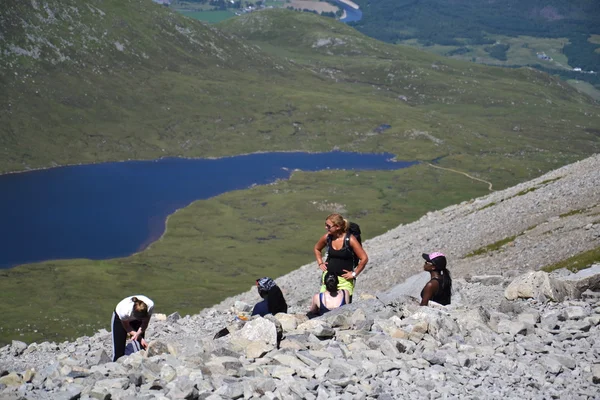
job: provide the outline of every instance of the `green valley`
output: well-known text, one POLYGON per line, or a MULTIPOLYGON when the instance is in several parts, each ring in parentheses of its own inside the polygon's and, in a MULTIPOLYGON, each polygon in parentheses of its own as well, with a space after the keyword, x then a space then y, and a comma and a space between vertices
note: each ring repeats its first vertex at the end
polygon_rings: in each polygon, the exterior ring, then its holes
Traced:
POLYGON ((313 260, 312 246, 322 231, 323 218, 336 210, 361 223, 367 239, 438 208, 486 194, 489 186, 460 174, 429 167, 425 162, 436 158, 441 165, 493 183, 497 190, 600 151, 600 111, 596 102, 557 78, 531 68, 507 69, 470 63, 372 39, 331 18, 283 10, 265 10, 207 25, 145 0, 89 2, 70 0, 25 3, 12 0, 0 4, 0 171, 6 173, 60 165, 164 157, 215 157, 262 151, 324 151, 389 152, 404 160, 425 161, 407 170, 384 172, 325 171, 317 173, 295 172, 290 180, 199 201, 169 217, 166 235, 142 252, 123 259, 51 261, 0 271, 0 311, 3 316, 0 343, 18 340, 60 340, 106 328, 114 302, 133 292, 144 292, 157 301, 157 311, 191 313, 250 287, 259 275, 279 276, 313 260), (382 132, 375 129, 383 123, 392 127, 382 132))

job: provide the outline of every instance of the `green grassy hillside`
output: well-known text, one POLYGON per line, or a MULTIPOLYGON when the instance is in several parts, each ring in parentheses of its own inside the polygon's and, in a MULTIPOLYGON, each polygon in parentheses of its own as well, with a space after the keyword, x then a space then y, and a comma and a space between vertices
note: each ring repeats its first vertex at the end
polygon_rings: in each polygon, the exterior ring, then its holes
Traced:
POLYGON ((483 2, 472 0, 420 0, 382 0, 375 2, 364 0, 356 0, 363 12, 363 19, 350 24, 366 35, 391 43, 404 43, 438 54, 479 63, 509 66, 521 66, 528 65, 544 71, 559 75, 565 80, 576 79, 585 81, 595 86, 595 96, 600 89, 600 78, 598 74, 574 72, 573 68, 577 67, 587 71, 597 71, 600 64, 600 46, 594 42, 594 37, 600 34, 600 9, 596 0, 575 0, 571 1, 551 0, 514 0, 483 2))
MULTIPOLYGON (((403 157, 423 159, 424 155, 445 156, 444 163, 484 174, 494 179, 511 180, 515 171, 533 164, 540 165, 548 163, 548 151, 558 157, 587 153, 589 146, 598 147, 598 107, 592 100, 559 80, 530 68, 514 69, 495 68, 443 58, 405 46, 395 46, 372 40, 345 25, 332 23, 324 18, 316 18, 310 14, 275 11, 271 13, 254 13, 223 22, 218 27, 255 44, 270 54, 292 60, 326 79, 362 88, 369 103, 381 101, 376 107, 382 122, 388 122, 393 128, 383 134, 364 140, 365 144, 375 140, 387 149, 403 157), (501 165, 512 171, 503 171, 488 167, 501 165)), ((526 173, 537 173, 535 168, 526 173)))
MULTIPOLYGON (((320 151, 338 149, 366 152, 390 152, 404 160, 439 160, 440 164, 492 182, 497 190, 600 151, 600 114, 597 104, 557 79, 531 69, 512 70, 486 67, 444 58, 408 47, 394 46, 373 40, 332 19, 283 10, 257 12, 210 26, 174 13, 147 0, 88 2, 73 0, 22 3, 13 0, 0 4, 0 92, 0 172, 67 164, 171 156, 218 156, 261 151, 286 150, 320 151), (383 123, 392 127, 382 132, 375 129, 383 123)), ((295 173, 290 181, 231 193, 194 204, 170 217, 165 235, 145 251, 124 259, 52 261, 0 271, 0 342, 66 338, 107 327, 110 312, 119 299, 134 292, 146 294, 157 301, 157 311, 191 313, 248 288, 261 275, 279 276, 313 259, 312 246, 322 231, 324 216, 335 210, 362 224, 367 239, 433 210, 487 193, 487 185, 462 175, 421 165, 401 171, 295 173)), ((316 277, 307 277, 307 284, 316 284, 316 277)))

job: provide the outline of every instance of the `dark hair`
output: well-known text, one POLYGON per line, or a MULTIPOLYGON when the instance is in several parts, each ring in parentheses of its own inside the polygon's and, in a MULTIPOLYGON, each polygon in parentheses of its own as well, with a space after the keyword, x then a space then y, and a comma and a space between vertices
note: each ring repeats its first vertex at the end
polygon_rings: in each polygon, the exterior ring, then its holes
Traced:
POLYGON ((266 293, 266 297, 268 305, 269 312, 274 315, 280 312, 287 313, 288 307, 282 292, 280 288, 275 285, 266 293))
POLYGON ((447 305, 451 303, 452 279, 449 271, 444 267, 443 269, 439 269, 439 271, 442 276, 442 283, 439 289, 440 295, 440 304, 447 305))
POLYGON ((325 276, 324 281, 327 291, 336 293, 338 290, 339 279, 338 278, 334 273, 328 272, 327 272, 325 276))
POLYGON ((133 307, 133 316, 138 319, 146 318, 148 315, 148 307, 146 303, 136 297, 132 297, 133 307))

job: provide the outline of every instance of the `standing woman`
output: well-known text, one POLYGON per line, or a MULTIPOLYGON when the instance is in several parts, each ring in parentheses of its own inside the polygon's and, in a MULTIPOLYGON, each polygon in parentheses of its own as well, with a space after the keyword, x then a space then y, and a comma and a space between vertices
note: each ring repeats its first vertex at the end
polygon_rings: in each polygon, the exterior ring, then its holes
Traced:
MULTIPOLYGON (((362 246, 354 236, 348 233, 349 225, 348 221, 339 214, 331 214, 326 218, 325 225, 327 233, 320 238, 314 247, 315 256, 320 269, 323 271, 322 283, 324 282, 325 273, 330 272, 338 277, 339 282, 338 289, 343 290, 347 290, 349 294, 349 302, 351 302, 356 279, 364 269, 368 261, 368 257, 362 246), (323 260, 322 250, 328 245, 328 238, 330 244, 327 250, 327 259, 323 260), (358 264, 354 270, 354 255, 359 259, 358 264), (345 243, 347 233, 349 236, 347 246, 345 243)), ((325 293, 326 287, 322 284, 320 291, 325 293)))
POLYGON ((422 257, 425 259, 424 270, 430 272, 430 281, 426 284, 421 293, 421 306, 427 306, 430 300, 443 305, 447 305, 451 303, 452 280, 449 272, 446 267, 447 263, 446 257, 440 251, 428 254, 422 254, 422 257))
POLYGON ((129 335, 135 350, 137 351, 148 346, 145 340, 145 333, 149 323, 153 310, 154 304, 152 300, 145 296, 141 295, 127 297, 118 303, 113 314, 111 326, 112 326, 113 354, 113 362, 125 354, 127 336, 129 335))

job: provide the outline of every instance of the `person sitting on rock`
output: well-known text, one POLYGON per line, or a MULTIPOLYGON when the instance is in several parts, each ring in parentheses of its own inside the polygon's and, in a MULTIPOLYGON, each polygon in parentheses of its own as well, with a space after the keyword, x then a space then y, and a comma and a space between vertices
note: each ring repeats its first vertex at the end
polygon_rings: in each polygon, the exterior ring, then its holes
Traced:
POLYGON ((331 272, 327 272, 325 276, 325 281, 326 291, 321 293, 315 294, 312 299, 312 302, 309 314, 314 316, 318 315, 322 315, 332 310, 340 307, 346 304, 349 304, 349 294, 348 290, 342 289, 338 289, 339 281, 337 275, 331 272))
POLYGON ((452 280, 449 272, 446 267, 447 263, 446 257, 440 251, 428 254, 422 254, 422 257, 425 259, 424 270, 430 272, 431 277, 421 292, 421 306, 427 306, 431 300, 442 305, 447 305, 451 303, 452 280))
POLYGON ((113 362, 125 354, 127 337, 129 336, 135 352, 143 349, 147 349, 148 345, 145 339, 145 332, 148 326, 153 310, 154 304, 152 300, 145 296, 141 295, 127 297, 118 303, 113 313, 111 324, 112 330, 113 352, 113 362))
POLYGON ((270 314, 274 315, 281 312, 283 313, 287 313, 288 306, 281 290, 271 278, 267 277, 262 277, 264 278, 257 279, 256 283, 259 294, 263 299, 263 300, 255 305, 252 312, 251 316, 258 315, 263 316, 270 314))

